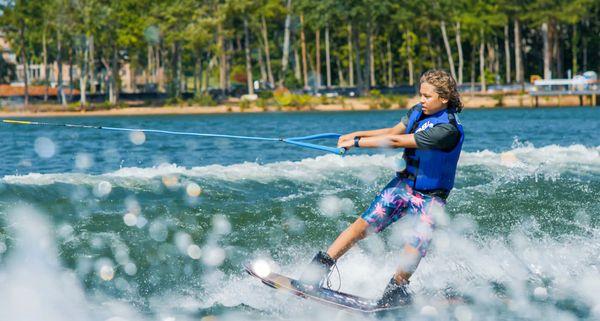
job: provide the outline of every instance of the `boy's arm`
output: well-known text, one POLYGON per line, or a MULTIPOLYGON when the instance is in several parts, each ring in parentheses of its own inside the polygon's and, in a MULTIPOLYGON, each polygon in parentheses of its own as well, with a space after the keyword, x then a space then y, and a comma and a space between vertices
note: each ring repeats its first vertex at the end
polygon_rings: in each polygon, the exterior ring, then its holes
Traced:
MULTIPOLYGON (((362 148, 416 148, 417 146, 415 139, 414 134, 385 134, 387 135, 382 135, 367 137, 362 137, 359 141, 359 146, 362 148)), ((354 140, 347 140, 338 145, 338 147, 346 148, 350 148, 354 146, 354 140)))
MULTIPOLYGON (((369 137, 364 137, 359 140, 359 146, 363 148, 405 148, 434 149, 449 151, 453 149, 459 141, 461 135, 458 129, 453 124, 440 124, 431 128, 412 134, 391 134, 369 137)), ((338 147, 354 147, 354 140, 338 147)))
POLYGON ((346 145, 353 141, 355 137, 368 137, 388 135, 399 135, 405 133, 408 119, 413 111, 417 106, 411 108, 398 124, 393 127, 366 131, 359 131, 340 136, 338 143, 338 147, 342 147, 342 145, 346 145))

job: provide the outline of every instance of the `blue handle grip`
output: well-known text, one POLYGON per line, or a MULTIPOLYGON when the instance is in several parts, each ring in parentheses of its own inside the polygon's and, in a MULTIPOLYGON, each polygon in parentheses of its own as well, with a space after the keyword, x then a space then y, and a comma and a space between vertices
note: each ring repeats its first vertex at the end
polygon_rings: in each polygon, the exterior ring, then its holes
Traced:
POLYGON ((281 141, 291 144, 299 146, 318 150, 325 151, 339 155, 344 155, 347 149, 343 148, 337 148, 320 145, 302 142, 294 140, 289 139, 285 139, 281 141))
POLYGON ((318 134, 306 136, 295 137, 287 138, 287 140, 301 141, 304 140, 325 139, 328 138, 338 138, 343 135, 340 134, 334 133, 325 133, 321 134, 318 134))

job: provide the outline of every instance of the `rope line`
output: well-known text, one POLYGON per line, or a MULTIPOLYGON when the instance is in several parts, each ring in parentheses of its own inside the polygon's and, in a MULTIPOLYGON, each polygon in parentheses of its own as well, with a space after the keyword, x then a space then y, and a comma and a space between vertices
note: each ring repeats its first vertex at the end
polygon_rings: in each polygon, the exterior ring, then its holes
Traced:
POLYGON ((65 124, 32 121, 18 120, 2 119, 3 123, 18 125, 50 126, 75 128, 96 129, 103 130, 127 132, 139 132, 160 134, 177 135, 201 137, 237 139, 260 141, 282 142, 296 146, 328 152, 343 156, 347 150, 343 148, 331 147, 312 143, 304 142, 309 140, 324 139, 337 139, 342 135, 335 133, 324 133, 304 136, 285 138, 278 138, 254 136, 233 135, 176 131, 154 129, 132 128, 113 127, 93 125, 73 124, 65 124))

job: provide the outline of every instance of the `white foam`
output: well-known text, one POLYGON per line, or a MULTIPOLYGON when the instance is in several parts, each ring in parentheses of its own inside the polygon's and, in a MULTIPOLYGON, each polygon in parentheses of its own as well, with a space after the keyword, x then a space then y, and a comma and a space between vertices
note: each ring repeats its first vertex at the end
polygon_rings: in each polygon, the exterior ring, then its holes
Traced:
MULTIPOLYGON (((408 319, 436 315, 441 318, 451 315, 460 320, 505 319, 507 313, 532 319, 569 320, 569 314, 550 304, 538 305, 530 303, 532 296, 539 300, 553 300, 561 296, 580 298, 596 313, 600 300, 597 294, 600 290, 600 257, 600 230, 591 227, 585 235, 570 235, 559 238, 537 236, 529 227, 514 230, 508 237, 470 237, 474 224, 463 216, 450 222, 447 227, 436 232, 432 249, 411 280, 411 288, 417 293, 414 314, 409 314, 408 319), (435 301, 430 294, 439 293, 449 284, 475 298, 474 304, 454 310, 435 301), (511 304, 502 309, 505 317, 494 317, 493 305, 499 302, 489 288, 490 281, 499 281, 509 286, 511 304), (551 280, 550 286, 541 283, 541 277, 551 280), (534 287, 526 287, 529 281, 534 287)), ((47 223, 31 209, 20 209, 8 217, 9 225, 14 227, 17 242, 0 273, 0 320, 143 320, 129 303, 103 297, 86 298, 80 283, 71 272, 62 268, 47 223)), ((186 295, 162 292, 151 301, 150 308, 162 320, 168 318, 187 319, 178 312, 193 314, 199 310, 216 306, 234 307, 242 304, 273 314, 273 318, 301 320, 328 320, 335 310, 276 291, 237 270, 229 275, 216 270, 202 276, 204 289, 186 295)), ((394 234, 387 232, 373 235, 348 252, 338 263, 342 278, 341 290, 372 298, 378 298, 400 261, 399 252, 400 246, 388 241, 388 249, 381 249, 394 234)), ((305 244, 299 244, 296 249, 291 246, 292 260, 281 265, 279 269, 283 274, 298 277, 302 266, 311 259, 305 244)), ((255 320, 265 315, 236 315, 236 320, 255 320)), ((121 261, 126 262, 126 252, 116 256, 121 261)), ((114 283, 120 281, 105 269, 114 283)), ((337 275, 333 273, 334 286, 337 286, 337 275)), ((188 245, 188 237, 183 237, 188 245)))
POLYGON ((93 315, 91 307, 86 297, 82 286, 73 272, 62 268, 58 258, 58 253, 49 229, 49 223, 32 208, 28 207, 21 207, 10 211, 8 217, 9 224, 12 228, 15 242, 14 247, 8 255, 6 263, 0 271, 0 320, 14 320, 18 321, 39 320, 53 321, 82 320, 93 320, 98 318, 93 315))
MULTIPOLYGON (((1 181, 8 184, 37 185, 46 185, 59 183, 96 186, 105 180, 115 186, 120 186, 131 189, 147 188, 151 180, 151 187, 155 187, 155 179, 170 178, 185 177, 235 182, 243 180, 269 183, 278 180, 288 180, 305 184, 319 184, 328 180, 337 180, 340 176, 357 178, 367 184, 371 183, 383 175, 387 175, 396 168, 397 155, 389 156, 382 154, 340 157, 333 155, 326 155, 294 162, 286 161, 264 164, 246 162, 229 166, 215 165, 188 168, 172 164, 167 164, 146 168, 130 167, 99 175, 91 175, 79 173, 67 173, 49 174, 31 173, 24 175, 7 175, 1 181)), ((540 173, 549 177, 555 176, 565 171, 571 171, 596 174, 600 172, 600 147, 586 147, 582 145, 573 145, 565 147, 556 145, 543 146, 545 147, 522 146, 503 152, 482 151, 474 152, 463 152, 460 159, 458 175, 461 175, 460 167, 476 165, 483 166, 495 172, 509 172, 513 175, 520 174, 530 175, 540 173)))
MULTIPOLYGON (((14 246, 6 256, 6 260, 0 271, 0 320, 28 321, 33 320, 58 321, 117 320, 146 320, 133 306, 111 297, 105 297, 101 292, 97 292, 90 298, 85 292, 80 280, 75 272, 64 268, 59 259, 59 255, 50 228, 51 226, 36 209, 25 206, 9 210, 7 222, 14 241, 14 246)), ((111 261, 107 259, 99 259, 96 263, 99 275, 109 282, 113 282, 114 270, 111 261)), ((135 274, 135 266, 128 265, 125 271, 130 274, 135 274)), ((93 263, 89 259, 87 264, 91 271, 93 263)), ((119 278, 114 281, 124 281, 119 278)))
POLYGON ((524 146, 519 147, 503 152, 498 153, 487 150, 476 152, 463 152, 460 159, 459 166, 480 165, 486 166, 492 168, 534 168, 543 165, 554 167, 559 169, 564 167, 571 168, 575 166, 579 167, 583 170, 587 170, 595 172, 600 172, 600 146, 594 147, 587 147, 577 144, 565 147, 556 145, 550 145, 542 147, 524 146))
MULTIPOLYGON (((415 293, 414 310, 406 317, 419 319, 419 315, 430 315, 434 310, 437 316, 453 316, 458 320, 506 319, 507 315, 524 316, 534 320, 552 319, 569 320, 574 316, 553 303, 564 298, 573 298, 582 302, 592 309, 600 305, 600 272, 597 268, 600 264, 600 230, 595 229, 591 235, 572 235, 565 238, 531 235, 529 231, 515 230, 505 237, 492 236, 475 238, 465 235, 465 223, 455 220, 446 228, 436 232, 432 248, 411 279, 410 287, 415 293), (448 305, 441 295, 449 286, 475 300, 467 306, 448 305), (507 289, 507 297, 503 298, 492 290, 492 282, 502 283, 507 289), (534 300, 547 302, 547 304, 534 304, 534 300), (439 239, 448 244, 439 247, 439 239)), ((393 236, 387 231, 381 234, 372 235, 366 240, 362 241, 339 260, 337 264, 341 274, 341 291, 375 299, 380 297, 388 281, 401 261, 399 254, 402 246, 388 245, 384 252, 367 244, 372 237, 388 239, 393 236)), ((265 287, 255 280, 255 294, 246 293, 248 284, 231 285, 243 288, 240 300, 245 303, 253 302, 257 308, 268 310, 276 309, 271 304, 291 305, 273 290, 264 292, 265 287), (264 297, 260 305, 254 302, 256 295, 264 297)), ((305 248, 298 250, 298 255, 279 269, 282 274, 297 277, 310 259, 305 248)), ((332 276, 334 290, 340 285, 335 271, 332 276)), ((309 304, 297 298, 295 304, 305 307, 309 304)))

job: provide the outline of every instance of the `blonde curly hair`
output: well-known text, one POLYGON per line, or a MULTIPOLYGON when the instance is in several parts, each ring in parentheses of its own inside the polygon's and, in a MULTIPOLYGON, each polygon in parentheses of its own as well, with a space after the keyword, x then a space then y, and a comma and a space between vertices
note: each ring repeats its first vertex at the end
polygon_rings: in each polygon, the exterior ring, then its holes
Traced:
POLYGON ((457 84, 455 80, 450 74, 443 70, 429 70, 422 75, 420 79, 420 84, 427 83, 435 87, 438 94, 441 98, 448 99, 448 109, 457 112, 461 112, 463 105, 458 91, 457 84))

